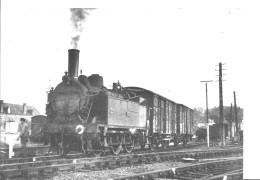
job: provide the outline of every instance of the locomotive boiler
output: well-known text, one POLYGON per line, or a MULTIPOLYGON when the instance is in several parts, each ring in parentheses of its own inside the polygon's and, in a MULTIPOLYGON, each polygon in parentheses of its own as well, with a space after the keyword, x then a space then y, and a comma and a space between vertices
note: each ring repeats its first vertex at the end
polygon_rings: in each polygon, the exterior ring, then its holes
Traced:
POLYGON ((58 149, 60 153, 65 154, 72 150, 78 151, 96 156, 99 156, 103 153, 110 152, 117 154, 121 151, 125 151, 129 153, 137 146, 142 147, 149 146, 151 149, 152 139, 148 132, 149 128, 145 99, 128 90, 121 87, 119 83, 113 83, 113 89, 108 89, 103 86, 103 77, 97 74, 93 74, 90 76, 78 75, 79 63, 79 50, 71 48, 68 52, 68 70, 62 78, 62 82, 48 93, 48 102, 46 106, 47 124, 46 122, 45 133, 49 134, 50 138, 50 149, 58 149))

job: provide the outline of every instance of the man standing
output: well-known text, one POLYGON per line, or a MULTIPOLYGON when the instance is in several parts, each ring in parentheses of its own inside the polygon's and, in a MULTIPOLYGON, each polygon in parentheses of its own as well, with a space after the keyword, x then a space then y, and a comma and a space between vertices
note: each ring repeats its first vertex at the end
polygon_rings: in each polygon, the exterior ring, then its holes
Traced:
POLYGON ((17 139, 17 140, 21 139, 22 151, 22 153, 25 153, 26 145, 27 141, 28 143, 29 132, 29 128, 26 122, 24 121, 26 121, 24 118, 20 118, 20 123, 18 127, 18 130, 20 133, 17 139))

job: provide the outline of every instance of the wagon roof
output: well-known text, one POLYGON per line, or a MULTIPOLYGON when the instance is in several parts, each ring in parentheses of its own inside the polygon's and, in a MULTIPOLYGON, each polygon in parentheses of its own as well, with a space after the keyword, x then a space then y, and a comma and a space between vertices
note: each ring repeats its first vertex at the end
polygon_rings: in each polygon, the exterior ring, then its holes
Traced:
POLYGON ((172 102, 177 103, 172 100, 165 97, 161 95, 146 89, 138 87, 125 87, 129 90, 132 90, 138 92, 145 92, 153 94, 165 99, 172 102))
POLYGON ((192 110, 192 109, 185 105, 178 103, 177 103, 174 101, 163 96, 158 94, 146 89, 139 87, 131 86, 129 87, 125 87, 126 89, 138 92, 147 92, 161 97, 168 100, 169 101, 173 102, 177 104, 188 108, 192 110))

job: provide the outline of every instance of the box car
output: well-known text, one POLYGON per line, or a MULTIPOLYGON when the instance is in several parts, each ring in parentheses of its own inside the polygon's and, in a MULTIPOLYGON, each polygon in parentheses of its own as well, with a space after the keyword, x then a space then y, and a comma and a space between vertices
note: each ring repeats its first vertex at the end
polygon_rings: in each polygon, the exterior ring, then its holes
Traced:
POLYGON ((184 105, 175 103, 175 102, 164 97, 151 91, 138 87, 127 87, 126 89, 133 92, 137 95, 147 99, 147 113, 149 121, 150 127, 149 134, 155 137, 156 141, 160 144, 164 141, 171 142, 169 141, 174 141, 175 138, 186 137, 190 136, 191 138, 194 133, 192 129, 193 125, 193 110, 184 105))

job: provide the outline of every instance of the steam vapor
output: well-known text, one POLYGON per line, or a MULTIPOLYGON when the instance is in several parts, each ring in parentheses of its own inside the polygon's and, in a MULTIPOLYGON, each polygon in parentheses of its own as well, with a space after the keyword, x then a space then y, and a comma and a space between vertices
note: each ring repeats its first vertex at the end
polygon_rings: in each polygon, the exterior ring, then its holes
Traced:
POLYGON ((71 13, 71 20, 74 31, 75 29, 76 35, 72 36, 71 39, 71 44, 75 50, 76 48, 77 50, 79 39, 80 41, 80 37, 82 30, 83 32, 83 25, 85 21, 87 16, 90 15, 90 11, 94 10, 92 9, 94 8, 72 8, 70 9, 71 13))

